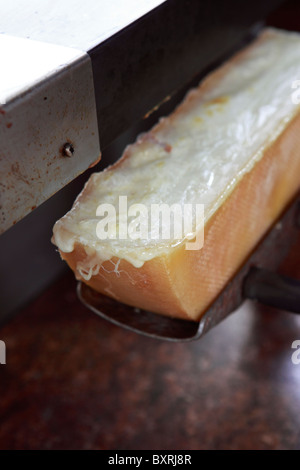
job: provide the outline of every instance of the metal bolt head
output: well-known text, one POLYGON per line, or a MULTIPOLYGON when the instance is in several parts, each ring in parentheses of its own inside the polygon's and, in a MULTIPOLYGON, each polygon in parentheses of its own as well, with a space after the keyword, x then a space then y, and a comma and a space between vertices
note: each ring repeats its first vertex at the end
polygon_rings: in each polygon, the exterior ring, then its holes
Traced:
POLYGON ((73 145, 68 142, 67 142, 63 145, 62 150, 62 152, 63 156, 70 157, 68 158, 72 157, 75 151, 73 145))

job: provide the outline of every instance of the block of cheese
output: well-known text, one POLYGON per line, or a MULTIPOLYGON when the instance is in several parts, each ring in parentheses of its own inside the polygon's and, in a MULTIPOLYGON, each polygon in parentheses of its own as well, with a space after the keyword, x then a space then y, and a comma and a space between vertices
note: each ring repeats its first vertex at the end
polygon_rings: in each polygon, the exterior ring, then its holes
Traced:
POLYGON ((300 185, 300 94, 296 91, 300 83, 300 34, 272 29, 265 29, 252 43, 204 79, 197 88, 190 91, 184 100, 169 117, 161 119, 157 125, 126 148, 122 157, 117 163, 104 171, 91 176, 69 212, 54 225, 53 241, 78 278, 96 290, 129 305, 170 316, 194 320, 198 320, 234 275, 287 204, 296 194, 300 185), (159 212, 150 222, 140 216, 133 227, 128 226, 127 238, 119 228, 124 222, 124 207, 120 205, 120 197, 130 207, 151 209, 153 205, 192 207, 193 221, 192 231, 183 231, 181 237, 175 237, 175 216, 171 221, 170 238, 163 237, 159 212), (188 243, 204 229, 204 247, 197 249, 186 249, 188 243), (197 222, 194 209, 198 204, 205 208, 202 223, 197 222), (99 221, 106 221, 106 228, 101 226, 107 236, 98 236, 99 221), (115 213, 103 210, 109 206, 115 207, 115 213))

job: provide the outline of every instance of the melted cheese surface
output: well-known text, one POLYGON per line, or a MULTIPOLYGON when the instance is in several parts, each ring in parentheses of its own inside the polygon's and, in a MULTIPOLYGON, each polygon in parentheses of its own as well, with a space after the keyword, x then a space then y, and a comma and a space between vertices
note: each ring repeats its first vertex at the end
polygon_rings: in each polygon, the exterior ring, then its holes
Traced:
POLYGON ((160 220, 152 221, 154 225, 148 226, 148 238, 134 240, 130 238, 100 240, 95 233, 99 218, 96 214, 98 204, 111 204, 116 208, 117 222, 120 223, 119 196, 127 196, 128 207, 135 203, 143 204, 150 209, 151 204, 194 204, 204 204, 204 224, 215 213, 241 179, 263 155, 265 149, 277 138, 299 110, 299 105, 295 104, 297 89, 291 87, 296 80, 300 80, 300 34, 268 29, 246 51, 213 73, 196 89, 191 91, 183 102, 171 116, 163 119, 149 132, 139 137, 136 143, 126 148, 126 158, 116 167, 92 175, 70 212, 55 224, 53 241, 61 251, 68 253, 73 251, 76 242, 85 246, 87 257, 85 262, 77 266, 78 276, 88 280, 93 275, 97 273, 102 262, 115 256, 128 261, 139 268, 144 262, 164 253, 195 235, 199 227, 194 227, 193 233, 184 233, 181 239, 154 240, 151 233, 156 230, 160 220))

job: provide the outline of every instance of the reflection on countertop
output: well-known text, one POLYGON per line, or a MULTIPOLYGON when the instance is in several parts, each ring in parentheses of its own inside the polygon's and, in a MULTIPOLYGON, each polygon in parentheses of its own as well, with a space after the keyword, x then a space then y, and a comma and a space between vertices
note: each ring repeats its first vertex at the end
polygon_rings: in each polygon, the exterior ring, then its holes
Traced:
MULTIPOLYGON (((173 344, 139 336, 105 322, 84 308, 77 299, 75 290, 76 284, 72 274, 67 273, 0 330, 0 339, 6 343, 7 365, 0 365, 0 449, 260 449, 300 449, 300 366, 292 363, 292 342, 300 338, 300 317, 295 315, 247 302, 237 311, 197 342, 173 344)), ((282 267, 281 272, 300 278, 300 238, 282 267)))

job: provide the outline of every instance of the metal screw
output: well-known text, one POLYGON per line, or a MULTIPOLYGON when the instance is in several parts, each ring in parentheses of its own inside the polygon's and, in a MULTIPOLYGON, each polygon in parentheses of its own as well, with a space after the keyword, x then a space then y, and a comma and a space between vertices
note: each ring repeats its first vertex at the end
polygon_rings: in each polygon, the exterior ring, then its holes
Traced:
POLYGON ((64 144, 62 150, 62 154, 67 157, 72 157, 75 151, 73 145, 68 142, 64 144))

